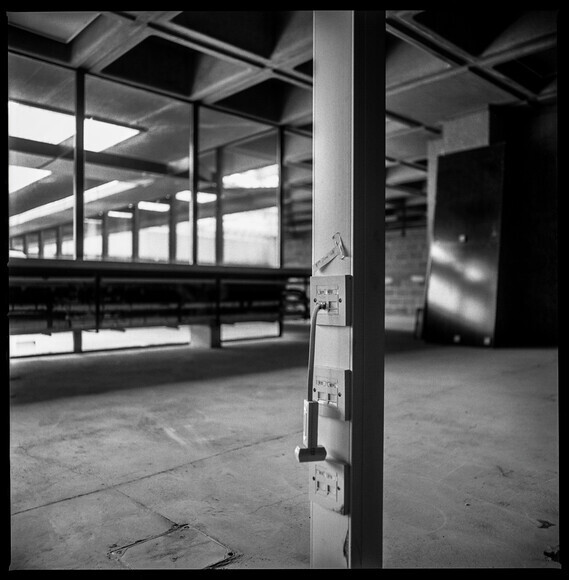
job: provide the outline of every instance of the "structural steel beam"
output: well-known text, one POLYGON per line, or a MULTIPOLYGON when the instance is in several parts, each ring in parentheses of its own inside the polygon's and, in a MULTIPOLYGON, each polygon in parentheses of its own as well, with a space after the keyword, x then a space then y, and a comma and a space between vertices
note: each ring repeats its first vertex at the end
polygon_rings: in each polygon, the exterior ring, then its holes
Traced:
POLYGON ((383 406, 384 300, 384 243, 385 169, 381 160, 385 155, 384 129, 385 95, 384 47, 385 25, 384 11, 315 11, 314 16, 314 164, 313 263, 329 252, 334 234, 339 233, 344 244, 346 258, 337 257, 319 270, 313 271, 314 281, 322 284, 327 276, 352 276, 351 323, 347 326, 317 326, 314 359, 315 366, 345 369, 351 373, 351 417, 346 422, 325 415, 319 418, 318 442, 329 452, 325 460, 314 465, 338 462, 349 466, 347 481, 347 509, 342 513, 328 509, 316 501, 311 501, 311 568, 379 568, 382 562, 383 406))

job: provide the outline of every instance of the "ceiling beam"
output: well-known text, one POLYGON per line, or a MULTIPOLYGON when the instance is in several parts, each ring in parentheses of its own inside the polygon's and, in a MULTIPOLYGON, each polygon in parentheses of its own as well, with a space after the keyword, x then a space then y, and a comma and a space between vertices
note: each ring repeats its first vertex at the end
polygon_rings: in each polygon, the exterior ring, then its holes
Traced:
POLYGON ((385 114, 386 119, 395 121, 402 124, 409 126, 407 127, 424 129, 424 130, 436 135, 440 135, 442 131, 439 128, 427 125, 421 122, 406 116, 401 115, 392 111, 386 111, 385 114))
MULTIPOLYGON (((536 93, 521 85, 512 79, 496 71, 492 67, 502 63, 517 59, 545 50, 555 47, 557 42, 557 35, 549 33, 537 39, 522 41, 516 45, 490 55, 481 57, 474 57, 453 44, 431 34, 427 34, 422 27, 407 20, 387 16, 386 22, 387 31, 405 42, 425 51, 451 65, 451 68, 426 77, 396 84, 387 88, 387 96, 442 80, 460 72, 467 71, 477 76, 486 82, 506 92, 515 98, 526 101, 532 101, 537 97, 536 93)), ((405 16, 409 12, 421 12, 419 11, 405 11, 405 16)))

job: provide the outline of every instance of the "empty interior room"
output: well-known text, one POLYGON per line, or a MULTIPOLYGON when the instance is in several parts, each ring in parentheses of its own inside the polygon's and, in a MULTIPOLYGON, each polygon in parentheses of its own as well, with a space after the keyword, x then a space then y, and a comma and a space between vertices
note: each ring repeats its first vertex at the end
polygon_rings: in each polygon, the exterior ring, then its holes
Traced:
POLYGON ((7 81, 8 179, 5 319, 9 473, 7 570, 21 570, 526 569, 560 572, 560 438, 559 431, 557 10, 468 8, 443 10, 219 11, 5 11, 8 50, 7 81))

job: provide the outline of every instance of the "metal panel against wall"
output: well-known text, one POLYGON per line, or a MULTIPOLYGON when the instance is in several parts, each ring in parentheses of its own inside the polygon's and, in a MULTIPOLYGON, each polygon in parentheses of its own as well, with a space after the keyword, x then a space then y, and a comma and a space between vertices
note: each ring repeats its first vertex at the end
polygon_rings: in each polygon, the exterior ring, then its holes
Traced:
POLYGON ((494 343, 499 256, 500 231, 504 176, 504 146, 501 144, 439 157, 438 184, 435 214, 434 233, 429 259, 429 272, 423 333, 423 339, 439 342, 457 342, 469 344, 490 345, 494 343))
POLYGON ((496 313, 498 254, 497 242, 484 243, 434 242, 431 251, 431 260, 423 336, 426 340, 482 345, 493 345, 496 313))
POLYGON ((461 241, 461 236, 466 236, 466 242, 484 242, 499 237, 503 193, 505 150, 503 143, 490 146, 439 156, 438 163, 437 190, 433 236, 435 241, 461 241))

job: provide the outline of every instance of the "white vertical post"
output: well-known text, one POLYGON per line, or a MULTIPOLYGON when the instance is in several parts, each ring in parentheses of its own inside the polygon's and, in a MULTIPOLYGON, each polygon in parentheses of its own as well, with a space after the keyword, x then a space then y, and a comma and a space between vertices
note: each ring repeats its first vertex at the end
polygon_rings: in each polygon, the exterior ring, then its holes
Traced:
POLYGON ((382 556, 384 289, 384 189, 385 57, 384 52, 385 16, 383 11, 315 11, 314 16, 314 136, 313 264, 334 248, 333 236, 339 232, 346 251, 344 260, 338 256, 319 270, 313 272, 313 276, 352 275, 351 326, 318 326, 315 347, 315 365, 351 370, 351 414, 348 422, 321 415, 317 440, 327 449, 328 459, 349 464, 348 509, 346 514, 337 513, 315 502, 311 502, 311 568, 381 568, 382 556))

